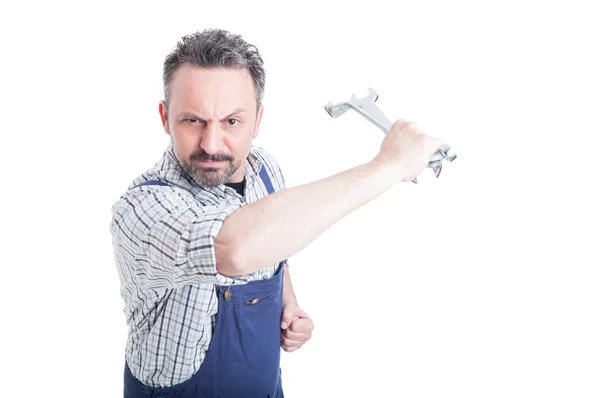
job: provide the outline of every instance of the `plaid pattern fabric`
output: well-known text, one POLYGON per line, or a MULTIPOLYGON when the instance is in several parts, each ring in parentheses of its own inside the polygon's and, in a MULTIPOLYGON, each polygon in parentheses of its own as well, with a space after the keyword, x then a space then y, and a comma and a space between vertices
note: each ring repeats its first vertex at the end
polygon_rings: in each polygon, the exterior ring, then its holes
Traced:
POLYGON ((145 384, 155 387, 171 386, 187 380, 199 369, 208 348, 216 322, 217 300, 213 285, 241 284, 253 280, 271 278, 276 271, 278 264, 239 278, 224 277, 216 272, 214 241, 226 217, 240 207, 266 196, 268 192, 259 175, 260 167, 265 167, 275 191, 285 188, 284 178, 276 161, 263 148, 252 146, 247 163, 245 197, 239 196, 234 189, 223 185, 213 188, 201 188, 191 180, 176 158, 170 144, 157 164, 134 180, 125 194, 113 205, 110 229, 113 240, 114 255, 121 286, 120 292, 125 304, 124 311, 129 328, 125 357, 133 375, 145 384), (159 180, 169 183, 169 186, 148 185, 132 188, 148 180, 159 180))

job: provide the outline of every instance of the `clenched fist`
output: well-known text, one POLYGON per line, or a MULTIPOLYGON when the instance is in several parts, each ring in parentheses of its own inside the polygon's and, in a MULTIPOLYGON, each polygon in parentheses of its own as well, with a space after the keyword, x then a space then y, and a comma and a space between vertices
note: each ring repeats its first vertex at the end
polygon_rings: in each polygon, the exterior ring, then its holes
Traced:
POLYGON ((282 331, 281 336, 281 347, 287 352, 293 352, 301 347, 311 338, 314 325, 310 318, 300 307, 292 303, 284 305, 282 310, 281 327, 282 331))
POLYGON ((382 141, 380 151, 374 160, 383 164, 391 166, 395 171, 397 180, 402 182, 409 181, 417 177, 427 166, 432 156, 443 143, 439 139, 424 134, 417 126, 414 122, 409 122, 402 120, 397 120, 382 141))

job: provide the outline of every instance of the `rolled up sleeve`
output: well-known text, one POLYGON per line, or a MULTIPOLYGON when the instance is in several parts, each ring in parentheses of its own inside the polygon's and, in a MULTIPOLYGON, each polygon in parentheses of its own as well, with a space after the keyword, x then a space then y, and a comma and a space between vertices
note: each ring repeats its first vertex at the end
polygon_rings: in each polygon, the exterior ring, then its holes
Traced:
POLYGON ((177 288, 190 284, 212 283, 222 285, 234 284, 236 280, 245 281, 244 277, 232 278, 219 274, 216 269, 216 258, 214 242, 226 218, 243 205, 203 206, 190 198, 174 192, 170 189, 147 188, 142 192, 121 198, 113 207, 113 217, 111 228, 117 261, 124 274, 129 274, 136 285, 149 289, 177 288))

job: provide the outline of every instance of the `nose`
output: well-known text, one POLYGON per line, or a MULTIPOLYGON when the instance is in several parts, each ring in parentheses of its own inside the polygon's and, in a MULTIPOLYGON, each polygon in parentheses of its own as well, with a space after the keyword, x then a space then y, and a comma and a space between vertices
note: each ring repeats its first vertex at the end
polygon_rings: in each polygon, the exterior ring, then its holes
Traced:
POLYGON ((202 135, 201 140, 200 146, 206 153, 210 154, 214 154, 220 151, 222 147, 223 142, 221 133, 219 130, 217 125, 213 122, 209 121, 206 125, 202 135))

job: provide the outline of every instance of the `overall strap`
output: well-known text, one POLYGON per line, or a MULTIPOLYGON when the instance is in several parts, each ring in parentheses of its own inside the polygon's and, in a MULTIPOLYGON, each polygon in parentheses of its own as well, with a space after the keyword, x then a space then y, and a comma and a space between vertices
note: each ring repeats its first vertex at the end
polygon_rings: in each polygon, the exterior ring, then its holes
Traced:
POLYGON ((133 187, 132 189, 142 186, 147 185, 154 185, 165 186, 169 186, 169 184, 162 181, 156 180, 148 180, 133 187))
POLYGON ((268 194, 272 194, 274 191, 271 181, 268 175, 268 173, 264 165, 263 165, 260 170, 259 174, 268 192, 268 194))

